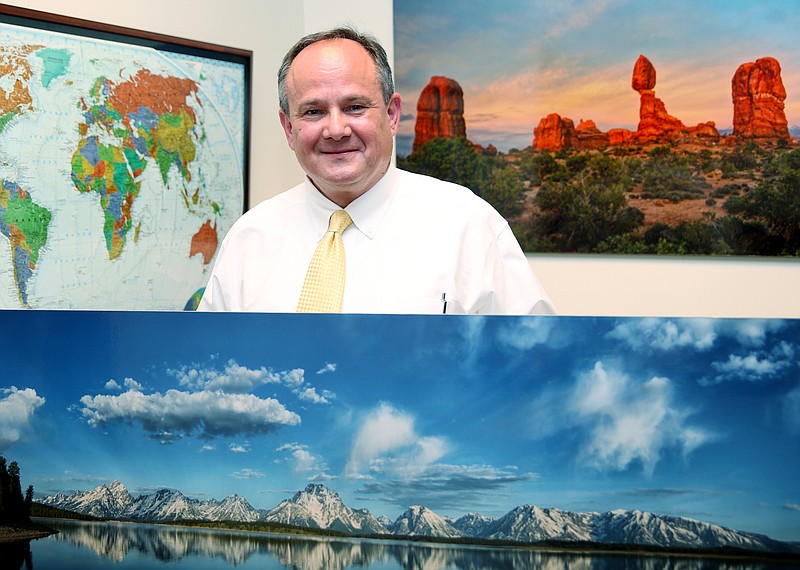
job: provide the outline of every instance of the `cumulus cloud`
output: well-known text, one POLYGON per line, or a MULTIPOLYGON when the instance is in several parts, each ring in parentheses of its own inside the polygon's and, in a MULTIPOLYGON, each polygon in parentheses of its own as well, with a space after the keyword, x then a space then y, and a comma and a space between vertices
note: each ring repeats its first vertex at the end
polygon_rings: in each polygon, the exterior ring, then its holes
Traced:
POLYGON ((624 320, 608 333, 609 337, 623 342, 635 350, 660 350, 665 351, 683 347, 689 347, 699 350, 706 350, 712 347, 717 335, 714 321, 710 319, 697 319, 675 320, 656 318, 641 318, 643 319, 624 320))
POLYGON ((700 429, 688 425, 689 412, 679 409, 674 402, 670 382, 667 378, 654 377, 644 381, 635 381, 622 372, 607 369, 598 361, 593 369, 582 374, 578 379, 571 396, 570 405, 574 421, 584 429, 585 437, 578 457, 584 463, 600 470, 624 470, 639 462, 646 473, 651 473, 666 451, 673 449, 688 454, 711 439, 711 435, 700 429))
POLYGON ((324 367, 317 371, 317 375, 322 374, 333 372, 335 372, 338 366, 334 363, 327 363, 324 367))
POLYGON ((140 383, 135 380, 131 378, 125 378, 124 383, 125 387, 132 391, 142 391, 143 387, 140 383))
MULTIPOLYGON (((180 385, 195 390, 220 390, 230 393, 248 393, 265 384, 279 384, 289 375, 294 382, 298 371, 284 372, 275 372, 264 367, 253 369, 241 365, 233 360, 229 360, 223 369, 219 370, 215 368, 194 366, 185 366, 168 372, 176 377, 180 385)), ((302 378, 302 370, 299 370, 300 375, 302 378)))
POLYGON ((782 341, 770 350, 752 351, 743 356, 731 354, 726 361, 712 363, 711 367, 718 373, 714 376, 701 379, 700 384, 705 385, 714 385, 722 382, 738 380, 753 381, 762 381, 774 379, 787 370, 795 367, 796 347, 790 343, 782 341))
POLYGON ((298 397, 303 400, 318 404, 328 404, 333 395, 330 391, 325 391, 321 394, 318 393, 314 387, 308 387, 298 393, 298 397))
POLYGON ((449 452, 449 444, 445 438, 436 436, 420 436, 415 429, 413 416, 396 409, 388 403, 381 403, 365 417, 354 439, 346 469, 347 474, 352 477, 363 475, 365 470, 373 472, 391 472, 404 477, 410 477, 416 475, 449 452))
POLYGON ((163 393, 146 393, 132 389, 118 395, 83 396, 80 401, 83 406, 82 413, 91 426, 98 427, 113 423, 138 423, 152 437, 166 443, 194 434, 204 438, 271 433, 284 426, 292 426, 300 423, 300 416, 288 410, 278 400, 271 398, 260 398, 252 394, 232 394, 217 390, 205 390, 197 392, 188 392, 171 389, 163 393))
POLYGON ((18 441, 26 430, 30 428, 30 423, 37 410, 45 403, 45 399, 38 395, 36 390, 29 388, 19 389, 14 386, 7 388, 0 389, 0 449, 4 449, 18 441))
POLYGON ((774 319, 732 319, 730 320, 719 320, 718 325, 722 331, 735 338, 742 344, 748 346, 762 346, 769 334, 779 331, 786 325, 785 321, 774 319))
POLYGON ((322 460, 312 453, 306 445, 294 442, 282 445, 275 450, 277 453, 287 454, 287 460, 293 464, 293 470, 297 473, 319 472, 314 478, 319 478, 320 474, 328 469, 322 460))

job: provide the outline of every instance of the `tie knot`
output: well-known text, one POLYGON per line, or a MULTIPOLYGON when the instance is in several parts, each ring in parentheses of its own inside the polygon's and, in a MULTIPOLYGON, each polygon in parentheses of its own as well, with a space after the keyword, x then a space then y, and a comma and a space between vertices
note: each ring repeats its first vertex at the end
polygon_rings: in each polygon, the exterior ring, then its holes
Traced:
POLYGON ((344 231, 352 222, 350 215, 344 210, 337 210, 331 216, 329 221, 328 232, 340 233, 344 231))

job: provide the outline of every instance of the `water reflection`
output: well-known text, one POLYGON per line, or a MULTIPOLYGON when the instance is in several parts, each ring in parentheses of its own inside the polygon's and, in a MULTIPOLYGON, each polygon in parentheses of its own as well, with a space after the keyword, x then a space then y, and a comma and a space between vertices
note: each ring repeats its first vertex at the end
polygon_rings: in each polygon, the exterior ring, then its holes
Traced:
POLYGON ((486 568, 516 570, 535 568, 545 570, 643 569, 648 570, 765 570, 779 566, 750 562, 708 560, 662 556, 606 555, 551 553, 520 549, 486 548, 370 540, 292 537, 288 536, 203 530, 165 526, 117 523, 92 523, 65 521, 47 521, 60 533, 33 543, 33 565, 29 555, 22 551, 8 558, 3 554, 3 560, 13 561, 5 567, 34 569, 38 547, 46 547, 47 541, 66 542, 97 554, 115 563, 122 563, 132 553, 161 563, 178 561, 193 557, 218 560, 214 568, 241 565, 253 558, 262 557, 278 561, 283 567, 298 570, 337 570, 375 567, 414 570, 481 570, 486 568))
POLYGON ((32 570, 32 563, 30 545, 30 540, 24 540, 7 543, 0 543, 0 559, 4 568, 8 568, 13 570, 20 569, 32 570))

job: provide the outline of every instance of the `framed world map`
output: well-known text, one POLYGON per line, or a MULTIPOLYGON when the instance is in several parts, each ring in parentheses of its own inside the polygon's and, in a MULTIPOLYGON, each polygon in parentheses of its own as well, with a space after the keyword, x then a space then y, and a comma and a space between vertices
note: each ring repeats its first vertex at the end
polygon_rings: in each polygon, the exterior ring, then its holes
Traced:
POLYGON ((0 308, 47 309, 164 310, 193 308, 201 295, 222 237, 247 206, 251 52, 8 6, 0 6, 0 308))

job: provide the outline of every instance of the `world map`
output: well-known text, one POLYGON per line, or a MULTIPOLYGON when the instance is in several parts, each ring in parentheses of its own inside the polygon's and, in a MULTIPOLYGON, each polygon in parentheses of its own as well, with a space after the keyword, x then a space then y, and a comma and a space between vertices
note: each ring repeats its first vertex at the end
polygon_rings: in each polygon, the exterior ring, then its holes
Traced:
POLYGON ((27 309, 171 310, 192 309, 201 295, 222 237, 243 211, 245 195, 244 168, 246 122, 245 69, 241 63, 152 49, 142 46, 0 23, 0 308, 27 309))

